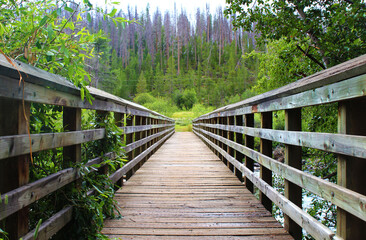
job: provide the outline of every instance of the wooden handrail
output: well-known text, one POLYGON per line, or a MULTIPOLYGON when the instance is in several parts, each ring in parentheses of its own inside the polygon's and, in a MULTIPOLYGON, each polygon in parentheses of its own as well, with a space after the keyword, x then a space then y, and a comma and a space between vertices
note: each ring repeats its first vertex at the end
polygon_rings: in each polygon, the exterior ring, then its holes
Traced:
POLYGON ((272 205, 268 199, 278 206, 285 214, 285 227, 295 239, 301 239, 303 228, 316 239, 360 239, 366 235, 366 187, 364 183, 366 179, 364 172, 366 168, 366 130, 365 126, 366 118, 366 55, 357 58, 323 71, 280 88, 216 110, 193 120, 193 130, 228 166, 239 178, 243 176, 248 189, 252 191, 253 183, 260 191, 260 200, 270 210, 272 205), (301 132, 301 109, 305 107, 330 104, 328 103, 338 103, 338 133, 306 132, 301 132), (338 154, 337 184, 322 179, 305 172, 301 168, 302 160, 301 156, 302 146, 338 154), (301 205, 302 189, 307 190, 332 203, 337 206, 337 232, 335 233, 317 221, 303 210, 301 205), (272 152, 264 149, 273 147, 271 141, 285 145, 285 164, 272 158, 272 152), (285 130, 272 130, 272 117, 273 111, 285 111, 285 130), (278 193, 272 186, 272 172, 285 178, 285 194, 278 193), (261 114, 261 128, 254 127, 254 114, 261 114), (260 178, 255 175, 252 160, 260 165, 260 178), (260 138, 260 151, 255 150, 253 144, 254 137, 260 138))
MULTIPOLYGON (((95 99, 92 104, 80 98, 80 90, 66 79, 20 62, 14 61, 20 71, 25 82, 23 90, 23 84, 19 84, 19 72, 0 54, 0 191, 1 195, 0 208, 0 220, 6 221, 6 229, 13 229, 9 233, 11 239, 33 239, 34 230, 28 233, 28 206, 38 200, 79 179, 78 169, 67 168, 34 182, 29 182, 29 154, 45 150, 63 147, 64 151, 64 161, 81 161, 81 144, 105 138, 105 128, 100 128, 85 130, 81 130, 81 109, 97 110, 97 114, 101 116, 105 115, 109 112, 113 112, 115 119, 119 121, 119 126, 123 132, 122 137, 126 139, 125 150, 128 162, 124 166, 109 174, 109 178, 120 187, 123 183, 123 179, 131 176, 174 132, 174 120, 144 107, 95 88, 89 87, 88 90, 95 99), (63 106, 64 125, 65 131, 56 133, 27 134, 25 130, 29 127, 24 119, 23 109, 29 116, 30 103, 63 106), (24 107, 21 100, 25 102, 24 107), (31 140, 30 146, 29 136, 31 140)), ((73 208, 68 205, 49 219, 44 220, 39 229, 38 239, 48 239, 64 227, 67 223, 71 221, 73 208)), ((84 166, 86 167, 103 162, 100 157, 89 161, 84 166)), ((109 153, 103 156, 114 160, 115 153, 109 153)), ((109 171, 102 166, 99 171, 109 171)))

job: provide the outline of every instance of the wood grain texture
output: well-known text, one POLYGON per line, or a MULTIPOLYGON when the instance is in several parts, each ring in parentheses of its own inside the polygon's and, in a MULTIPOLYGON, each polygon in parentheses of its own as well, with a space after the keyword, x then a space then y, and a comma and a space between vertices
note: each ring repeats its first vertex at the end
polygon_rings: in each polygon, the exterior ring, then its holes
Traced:
POLYGON ((123 239, 292 239, 282 227, 263 206, 245 187, 237 178, 202 141, 192 133, 176 133, 155 153, 149 159, 124 185, 116 194, 115 198, 119 203, 123 217, 122 219, 107 220, 102 233, 107 234, 110 238, 123 239))
MULTIPOLYGON (((254 112, 252 111, 258 112, 257 104, 262 104, 263 108, 273 105, 271 101, 274 100, 277 106, 282 106, 283 102, 278 102, 278 99, 283 99, 289 96, 308 91, 310 100, 312 98, 310 90, 318 88, 322 90, 316 93, 320 96, 326 96, 325 100, 318 98, 319 100, 317 104, 328 102, 330 102, 333 95, 338 95, 340 92, 340 97, 333 100, 338 101, 341 99, 347 99, 359 96, 364 94, 364 92, 359 90, 362 89, 358 83, 352 84, 340 85, 334 88, 321 88, 322 86, 335 84, 348 79, 357 79, 357 76, 365 75, 366 71, 365 64, 366 66, 366 54, 353 59, 325 70, 319 72, 282 87, 244 100, 234 104, 228 105, 201 116, 193 121, 221 116, 225 116, 243 114, 254 112), (354 89, 355 96, 347 93, 348 90, 344 91, 343 86, 347 88, 354 89)), ((287 104, 288 107, 292 108, 291 104, 287 104)), ((268 108, 266 111, 275 110, 268 108)), ((301 106, 298 105, 294 108, 301 107, 301 106)), ((289 99, 285 102, 290 103, 289 99)), ((317 103, 311 103, 308 105, 315 104, 317 103)), ((264 111, 262 108, 259 111, 264 111)), ((298 103, 301 102, 294 100, 298 103)), ((360 80, 364 83, 364 80, 360 80)))
MULTIPOLYGON (((76 87, 73 83, 65 78, 55 74, 50 73, 30 65, 14 60, 12 61, 17 65, 17 69, 9 63, 4 56, 0 55, 0 74, 2 81, 9 80, 7 84, 0 84, 0 96, 7 97, 15 99, 19 97, 19 94, 8 95, 11 91, 10 89, 6 92, 2 86, 6 85, 9 89, 10 85, 15 86, 14 83, 18 83, 19 75, 18 69, 20 71, 27 86, 25 89, 25 94, 24 99, 27 101, 32 101, 28 98, 32 96, 28 90, 30 86, 36 87, 37 86, 48 86, 42 90, 44 90, 48 89, 55 92, 57 96, 59 93, 62 97, 51 98, 52 101, 42 103, 61 105, 63 106, 76 107, 75 104, 85 104, 92 109, 108 111, 106 110, 112 111, 112 109, 105 109, 109 107, 116 107, 116 110, 130 114, 147 116, 164 119, 172 122, 173 120, 140 105, 118 97, 101 90, 91 87, 87 87, 89 91, 95 99, 92 106, 85 101, 80 99, 80 89, 76 87), (105 107, 100 108, 97 103, 101 103, 105 107), (62 95, 66 93, 68 95, 62 95)), ((47 94, 43 94, 41 89, 41 91, 32 92, 35 99, 46 98, 47 94), (37 95, 41 92, 41 96, 37 95)), ((48 94, 50 96, 54 96, 54 94, 48 94)))
POLYGON ((247 147, 213 134, 201 129, 193 128, 193 129, 205 135, 216 139, 221 142, 230 145, 236 150, 251 158, 256 160, 259 164, 264 166, 276 173, 282 176, 286 179, 299 186, 318 195, 323 198, 344 209, 356 216, 366 221, 366 200, 366 196, 338 185, 317 177, 310 174, 289 166, 273 159, 247 147))
POLYGON ((253 172, 243 164, 238 163, 235 158, 232 157, 223 150, 216 145, 215 145, 204 136, 197 132, 194 127, 194 133, 198 136, 204 141, 221 152, 221 154, 245 175, 249 179, 253 182, 256 187, 261 191, 274 203, 281 208, 283 212, 289 216, 298 224, 303 228, 316 239, 335 239, 339 240, 343 239, 335 235, 333 231, 323 225, 314 218, 305 212, 273 188, 260 178, 256 176, 253 172))
POLYGON ((313 148, 330 152, 362 158, 366 158, 366 136, 340 134, 326 133, 312 132, 290 131, 257 128, 242 126, 236 126, 213 124, 196 123, 193 126, 201 128, 207 127, 210 129, 222 129, 255 137, 266 139, 272 141, 298 146, 313 148))
MULTIPOLYGON (((29 183, 11 191, 2 194, 0 204, 0 220, 1 220, 14 213, 18 211, 51 193, 80 178, 80 176, 77 169, 73 168, 68 168, 55 173, 31 183, 29 183), (5 198, 8 198, 7 205, 6 203, 5 198)), ((103 156, 90 160, 84 166, 89 167, 95 164, 99 164, 106 158, 115 159, 115 153, 108 153, 103 156)), ((89 170, 92 172, 95 171, 95 168, 89 170)))
MULTIPOLYGON (((84 143, 90 141, 98 140, 103 138, 105 134, 105 129, 91 129, 93 130, 76 131, 56 133, 31 134, 32 146, 32 151, 33 153, 44 150, 84 143)), ((30 153, 30 149, 29 134, 23 134, 21 135, 17 135, 0 137, 0 161, 5 158, 17 156, 30 153)))

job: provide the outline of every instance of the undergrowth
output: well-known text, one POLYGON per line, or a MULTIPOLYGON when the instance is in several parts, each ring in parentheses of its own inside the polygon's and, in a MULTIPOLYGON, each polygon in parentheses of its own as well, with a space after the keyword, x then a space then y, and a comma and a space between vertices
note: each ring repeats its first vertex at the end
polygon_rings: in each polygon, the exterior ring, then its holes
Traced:
MULTIPOLYGON (((50 175, 68 167, 72 167, 78 169, 78 173, 81 178, 74 183, 68 185, 30 205, 30 229, 35 229, 40 221, 43 222, 62 209, 67 206, 73 206, 73 222, 66 227, 62 234, 57 234, 57 239, 107 239, 100 232, 103 226, 104 218, 116 218, 120 217, 120 210, 115 200, 113 199, 116 187, 101 169, 108 168, 110 172, 113 172, 124 164, 124 153, 121 148, 125 145, 121 129, 117 126, 112 113, 101 115, 91 110, 82 110, 82 130, 101 128, 105 128, 105 138, 100 140, 89 142, 82 144, 82 161, 78 163, 63 160, 63 149, 59 148, 36 153, 34 163, 30 169, 32 182, 50 175), (101 157, 110 152, 114 152, 114 159, 102 158, 101 163, 86 167, 85 164, 90 160, 97 157, 101 157)), ((62 118, 62 109, 55 107, 32 105, 33 116, 32 133, 57 132, 63 131, 59 119, 62 118), (41 124, 47 119, 48 124, 41 124), (47 109, 47 111, 41 111, 47 109)), ((6 239, 6 233, 0 230, 0 238, 6 239)))

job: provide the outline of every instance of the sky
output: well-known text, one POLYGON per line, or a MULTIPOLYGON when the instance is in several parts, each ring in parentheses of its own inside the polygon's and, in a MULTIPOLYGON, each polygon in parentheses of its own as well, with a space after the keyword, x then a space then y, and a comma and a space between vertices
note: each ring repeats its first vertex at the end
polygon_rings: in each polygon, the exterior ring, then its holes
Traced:
MULTIPOLYGON (((155 12, 156 8, 159 8, 160 12, 165 13, 168 9, 168 11, 173 12, 174 8, 174 3, 176 3, 177 12, 181 12, 182 8, 186 10, 188 16, 192 18, 196 12, 197 8, 204 10, 206 9, 206 3, 209 3, 210 7, 210 12, 215 15, 217 7, 222 6, 223 9, 225 5, 225 0, 167 0, 119 0, 120 4, 120 8, 125 12, 127 10, 127 6, 129 5, 134 8, 136 5, 139 12, 143 11, 146 7, 149 2, 151 12, 155 12)), ((100 0, 95 2, 100 3, 100 0)))

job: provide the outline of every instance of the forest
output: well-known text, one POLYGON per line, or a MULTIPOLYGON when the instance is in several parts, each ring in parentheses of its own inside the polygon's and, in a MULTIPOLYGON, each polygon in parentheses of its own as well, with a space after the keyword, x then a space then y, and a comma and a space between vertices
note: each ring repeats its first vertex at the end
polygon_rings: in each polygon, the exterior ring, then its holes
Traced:
POLYGON ((97 32, 101 30, 109 36, 106 40, 97 42, 96 52, 104 52, 100 57, 89 62, 90 72, 93 77, 93 85, 126 99, 134 99, 141 104, 150 103, 149 107, 165 113, 171 116, 173 109, 167 112, 169 108, 190 109, 197 103, 207 106, 218 107, 247 97, 244 92, 253 85, 258 69, 258 60, 248 55, 253 51, 262 49, 256 43, 254 33, 245 31, 241 29, 233 30, 232 20, 225 17, 221 7, 216 10, 216 14, 211 14, 209 2, 205 9, 197 9, 193 19, 189 19, 188 15, 184 9, 175 9, 173 13, 167 12, 163 13, 156 9, 150 9, 148 5, 145 10, 130 7, 124 11, 120 10, 115 15, 136 23, 127 24, 124 28, 121 23, 113 24, 112 19, 103 19, 102 14, 98 13, 91 16, 91 20, 87 25, 91 32, 97 32), (166 101, 162 99, 167 99, 172 106, 158 106, 166 101))
MULTIPOLYGON (((193 15, 184 10, 176 7, 172 12, 147 7, 143 9, 130 6, 126 9, 120 9, 118 4, 107 1, 107 5, 98 7, 88 1, 44 0, 32 1, 0 0, 0 54, 65 77, 81 89, 81 97, 92 103, 93 99, 85 86, 94 86, 125 99, 130 100, 177 120, 177 130, 190 131, 192 119, 215 109, 280 87, 366 53, 366 6, 364 0, 344 1, 339 0, 323 1, 271 1, 227 0, 228 8, 211 9, 208 1, 205 9, 197 9, 193 15)), ((325 107, 310 107, 303 109, 303 131, 337 133, 337 104, 325 107)), ((336 183, 336 155, 305 148, 303 153, 307 161, 302 170, 336 183)), ((31 109, 30 133, 58 132, 62 129, 59 119, 62 113, 60 108, 34 104, 31 109)), ((35 180, 62 168, 61 150, 36 154, 31 176, 35 180)), ((332 229, 336 228, 336 208, 329 202, 312 196, 308 191, 302 194, 312 199, 307 211, 332 229)), ((86 206, 96 206, 87 216, 92 219, 103 216, 98 207, 99 199, 87 199, 80 203, 83 212, 86 206)), ((51 196, 49 200, 41 203, 38 208, 33 209, 32 217, 36 219, 49 213, 44 211, 58 196, 51 196)), ((284 111, 274 114, 274 129, 284 129, 284 111)), ((83 117, 83 127, 88 130, 88 121, 98 125, 96 114, 84 112, 83 117)), ((84 237, 103 238, 97 231, 104 223, 100 220, 93 232, 81 231, 84 237)), ((93 156, 93 150, 99 146, 83 147, 85 158, 93 156)), ((117 149, 122 143, 113 136, 114 141, 110 148, 117 149)), ((277 189, 283 189, 283 179, 277 178, 277 189)), ((106 126, 118 132, 113 124, 107 121, 106 126)), ((111 212, 113 202, 108 202, 107 211, 111 212)), ((281 219, 281 212, 275 208, 275 215, 281 219)), ((96 183, 98 179, 88 178, 91 184, 96 183)), ((5 235, 0 224, 0 238, 5 235)), ((274 144, 273 149, 283 147, 274 144)), ((83 219, 87 227, 88 220, 83 219)), ((312 238, 305 235, 306 240, 312 238)))

